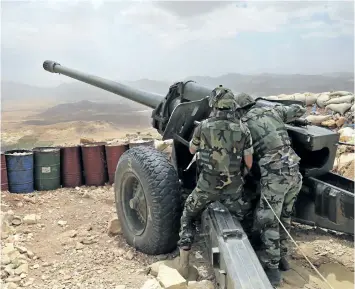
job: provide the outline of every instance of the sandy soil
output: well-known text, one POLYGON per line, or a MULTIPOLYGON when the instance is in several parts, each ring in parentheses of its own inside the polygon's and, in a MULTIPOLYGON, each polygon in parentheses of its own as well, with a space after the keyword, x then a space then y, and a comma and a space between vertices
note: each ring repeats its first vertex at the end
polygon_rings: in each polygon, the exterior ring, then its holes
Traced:
MULTIPOLYGON (((35 224, 29 225, 23 223, 18 226, 12 226, 13 232, 6 238, 6 234, 2 234, 1 245, 3 249, 9 242, 21 246, 33 252, 35 257, 28 258, 29 266, 28 273, 21 283, 34 282, 28 287, 33 289, 56 288, 117 288, 134 289, 141 288, 145 281, 153 277, 146 274, 148 265, 158 260, 171 259, 177 255, 177 251, 167 255, 149 256, 136 251, 127 245, 121 233, 114 237, 109 235, 107 229, 109 221, 116 216, 113 189, 110 185, 103 187, 83 187, 75 189, 61 189, 49 192, 40 192, 24 195, 11 194, 7 192, 1 192, 2 201, 1 206, 2 212, 12 211, 22 219, 29 214, 35 214, 41 218, 35 224), (123 284, 127 287, 116 287, 123 284)), ((334 289, 349 289, 354 287, 353 270, 353 244, 351 239, 324 231, 311 229, 305 226, 295 224, 292 233, 301 248, 324 275, 332 285, 334 289)), ((284 283, 281 288, 326 289, 327 287, 317 276, 300 254, 295 250, 292 254, 292 270, 284 274, 284 283)), ((213 275, 208 263, 202 239, 195 244, 191 263, 197 267, 199 274, 199 279, 209 279, 213 281, 213 275)))

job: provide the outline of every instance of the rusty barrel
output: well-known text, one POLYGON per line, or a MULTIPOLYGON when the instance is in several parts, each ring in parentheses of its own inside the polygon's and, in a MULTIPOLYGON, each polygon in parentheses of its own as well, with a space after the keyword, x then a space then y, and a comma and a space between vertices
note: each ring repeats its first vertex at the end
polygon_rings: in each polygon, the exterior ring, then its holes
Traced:
POLYGON ((82 165, 81 154, 81 150, 80 146, 70 146, 66 147, 61 147, 61 169, 62 187, 80 187, 83 183, 82 171, 83 171, 82 165))
POLYGON ((6 160, 5 155, 2 151, 1 153, 1 191, 8 191, 8 178, 7 173, 6 160))
POLYGON ((154 144, 154 139, 141 139, 137 140, 131 140, 129 143, 129 148, 135 147, 138 146, 152 146, 153 148, 154 144))
POLYGON ((81 145, 81 149, 82 155, 83 165, 85 184, 89 186, 103 186, 107 180, 106 162, 105 155, 105 144, 107 144, 103 142, 101 143, 96 143, 81 145))
POLYGON ((106 155, 107 167, 108 174, 109 180, 109 184, 113 184, 114 182, 115 173, 118 161, 122 154, 128 149, 128 145, 124 144, 110 144, 105 146, 106 155))

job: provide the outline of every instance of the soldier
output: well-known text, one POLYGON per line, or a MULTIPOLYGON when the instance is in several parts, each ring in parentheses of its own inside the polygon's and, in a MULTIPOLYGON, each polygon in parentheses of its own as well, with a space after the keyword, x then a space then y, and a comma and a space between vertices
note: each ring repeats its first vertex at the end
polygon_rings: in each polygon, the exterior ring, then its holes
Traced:
POLYGON ((213 90, 209 100, 209 104, 213 109, 209 118, 201 122, 194 132, 190 145, 190 151, 192 154, 199 153, 198 163, 201 168, 196 187, 186 200, 181 220, 180 239, 178 243, 180 250, 180 259, 179 270, 180 274, 186 278, 188 274, 189 253, 194 237, 195 229, 193 223, 203 210, 211 203, 215 201, 219 201, 226 206, 231 213, 239 219, 243 219, 243 212, 249 209, 248 204, 244 204, 242 200, 242 193, 244 181, 241 169, 242 169, 244 164, 250 169, 252 164, 252 156, 253 152, 251 136, 247 126, 240 121, 235 115, 235 111, 238 107, 234 96, 231 91, 220 86, 213 90))
POLYGON ((256 208, 255 213, 253 231, 260 234, 261 248, 258 252, 259 258, 272 285, 276 286, 280 284, 281 280, 281 274, 279 270, 287 271, 290 267, 286 258, 287 252, 287 235, 272 212, 264 198, 265 197, 274 211, 289 231, 291 225, 290 218, 295 200, 302 186, 302 176, 299 171, 299 164, 300 158, 291 147, 291 143, 284 123, 293 121, 301 116, 305 113, 306 109, 299 105, 293 104, 289 106, 277 105, 273 108, 269 107, 254 107, 255 102, 252 97, 244 93, 236 96, 237 102, 245 113, 241 120, 247 124, 252 136, 254 155, 253 154, 254 162, 253 170, 256 166, 260 173, 260 190, 261 196, 256 208))

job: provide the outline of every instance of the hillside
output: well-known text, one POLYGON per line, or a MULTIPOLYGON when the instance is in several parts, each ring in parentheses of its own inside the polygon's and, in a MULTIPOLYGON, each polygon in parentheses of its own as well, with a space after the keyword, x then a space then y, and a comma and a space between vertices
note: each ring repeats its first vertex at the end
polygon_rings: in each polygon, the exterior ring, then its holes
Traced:
POLYGON ((126 101, 126 103, 113 102, 105 103, 83 100, 78 102, 59 104, 45 110, 37 114, 27 118, 24 124, 35 125, 49 125, 63 122, 80 121, 105 121, 117 125, 126 127, 146 125, 150 122, 151 111, 152 110, 142 105, 136 104, 131 101, 126 101))

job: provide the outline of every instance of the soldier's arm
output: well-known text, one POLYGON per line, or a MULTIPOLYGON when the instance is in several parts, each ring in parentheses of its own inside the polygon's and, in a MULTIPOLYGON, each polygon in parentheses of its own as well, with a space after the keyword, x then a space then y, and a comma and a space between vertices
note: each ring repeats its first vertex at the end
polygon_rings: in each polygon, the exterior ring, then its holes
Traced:
POLYGON ((293 121, 299 118, 303 115, 305 114, 306 110, 307 109, 302 106, 297 104, 291 104, 290 106, 278 105, 274 107, 274 110, 278 113, 285 123, 288 123, 293 121))
POLYGON ((199 124, 195 129, 193 135, 193 136, 189 144, 189 150, 191 154, 195 154, 198 148, 199 148, 200 142, 201 124, 199 124))
POLYGON ((246 137, 243 154, 244 154, 244 160, 245 164, 249 170, 251 169, 253 161, 253 152, 254 152, 253 148, 253 144, 251 135, 250 131, 246 126, 246 132, 245 130, 246 136, 246 137))

